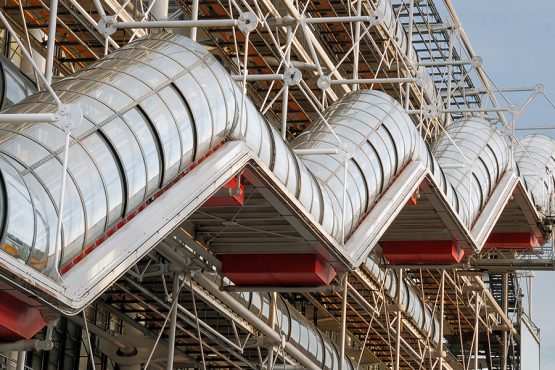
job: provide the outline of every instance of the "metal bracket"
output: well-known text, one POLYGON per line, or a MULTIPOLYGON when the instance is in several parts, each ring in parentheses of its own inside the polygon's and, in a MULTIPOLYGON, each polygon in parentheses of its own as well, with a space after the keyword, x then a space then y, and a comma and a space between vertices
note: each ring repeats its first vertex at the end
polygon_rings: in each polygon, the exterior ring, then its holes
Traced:
POLYGON ((326 90, 331 87, 331 77, 326 75, 322 76, 320 76, 317 81, 317 85, 320 89, 325 90, 326 90))
POLYGON ((83 118, 83 113, 81 108, 78 104, 73 103, 69 104, 64 104, 60 106, 56 113, 59 118, 57 122, 59 122, 64 129, 72 130, 81 125, 83 118))
POLYGON ((248 33, 251 32, 257 28, 258 24, 258 20, 257 15, 251 12, 244 12, 239 16, 238 21, 238 27, 240 31, 244 33, 248 33))
POLYGON ((381 11, 377 11, 377 10, 371 13, 373 14, 370 16, 369 17, 369 24, 370 26, 374 26, 378 25, 382 23, 385 17, 385 16, 381 11))
POLYGON ((474 56, 471 60, 471 61, 470 65, 475 68, 477 68, 481 67, 482 63, 483 63, 483 59, 479 56, 474 56))
POLYGON ((439 110, 437 106, 433 105, 425 105, 423 110, 423 114, 424 118, 434 118, 439 116, 439 110))
POLYGON ((117 26, 116 24, 117 22, 114 16, 110 16, 106 15, 102 16, 98 22, 98 30, 104 37, 108 37, 115 33, 117 30, 117 26))
POLYGON ((299 84, 302 79, 302 72, 297 68, 293 67, 290 67, 286 68, 283 74, 284 80, 284 84, 288 86, 297 85, 299 84))

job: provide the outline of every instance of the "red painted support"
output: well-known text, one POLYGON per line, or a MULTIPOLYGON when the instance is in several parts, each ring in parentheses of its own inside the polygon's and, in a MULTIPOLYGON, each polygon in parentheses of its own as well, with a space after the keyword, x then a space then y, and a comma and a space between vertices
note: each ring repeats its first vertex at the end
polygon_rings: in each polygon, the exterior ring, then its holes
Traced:
POLYGON ((313 253, 305 254, 229 254, 221 255, 222 263, 222 273, 236 285, 263 286, 311 286, 328 285, 337 274, 331 265, 318 255, 313 253))
POLYGON ((464 255, 464 251, 455 241, 447 240, 420 240, 416 241, 384 241, 380 243, 382 247, 384 257, 392 264, 454 264, 459 263, 464 255))
POLYGON ((415 192, 407 202, 406 205, 409 206, 417 205, 419 196, 418 192, 415 192))
POLYGON ((229 181, 215 194, 205 202, 203 206, 212 207, 229 207, 242 206, 244 202, 244 188, 243 184, 239 184, 240 194, 233 194, 237 189, 237 178, 234 178, 229 181))
POLYGON ((488 249, 517 250, 527 250, 535 248, 538 244, 538 240, 533 234, 529 233, 492 233, 488 238, 484 246, 484 249, 488 249))
POLYGON ((43 328, 46 324, 38 308, 31 306, 7 293, 0 290, 0 340, 30 339, 43 328))

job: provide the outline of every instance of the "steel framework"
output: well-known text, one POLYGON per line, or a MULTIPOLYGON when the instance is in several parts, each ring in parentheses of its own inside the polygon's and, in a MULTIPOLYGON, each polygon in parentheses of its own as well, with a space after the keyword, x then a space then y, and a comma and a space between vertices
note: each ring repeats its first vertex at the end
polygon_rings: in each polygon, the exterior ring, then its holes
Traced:
MULTIPOLYGON (((322 230, 298 225, 310 221, 287 196, 287 191, 273 185, 270 176, 254 164, 237 177, 239 165, 229 160, 230 172, 244 188, 224 188, 226 197, 242 192, 248 195, 242 207, 218 209, 201 203, 148 250, 128 252, 136 258, 128 268, 115 269, 105 290, 93 292, 84 309, 71 311, 61 303, 53 302, 34 275, 23 280, 2 262, 0 285, 4 291, 40 304, 48 325, 32 339, 0 342, 0 368, 17 369, 100 368, 104 369, 245 368, 258 369, 521 369, 522 330, 528 330, 539 344, 539 331, 529 317, 531 301, 523 302, 523 283, 529 284, 532 275, 521 271, 551 270, 555 267, 551 245, 553 182, 544 191, 548 204, 533 203, 534 181, 516 179, 541 175, 522 173, 502 178, 468 227, 458 225, 455 213, 439 196, 433 180, 423 175, 417 180, 400 173, 394 177, 414 182, 408 204, 395 212, 378 208, 388 219, 371 255, 360 257, 362 264, 333 268, 340 273, 327 285, 236 285, 222 274, 221 254, 258 251, 298 253, 324 239, 322 230), (447 235, 463 243, 466 257, 450 264, 418 261, 391 262, 386 249, 386 242, 426 240, 426 234, 447 235), (500 243, 487 247, 490 236, 510 232, 532 235, 542 246, 510 248, 500 243)), ((69 269, 95 254, 84 253, 67 262, 62 255, 66 186, 72 172, 70 150, 81 121, 89 119, 81 106, 64 102, 65 95, 51 85, 140 38, 166 33, 184 34, 215 56, 236 83, 239 121, 249 114, 244 102, 249 99, 300 159, 323 154, 339 158, 340 185, 333 190, 340 195, 341 229, 333 242, 346 249, 351 235, 344 225, 349 194, 347 175, 353 149, 342 144, 336 147, 296 147, 313 122, 329 125, 324 112, 343 96, 366 90, 382 91, 400 103, 425 144, 452 143, 465 158, 453 129, 460 119, 481 119, 500 129, 510 144, 509 168, 526 145, 520 145, 515 133, 519 116, 535 97, 545 96, 543 86, 503 89, 491 80, 465 33, 450 0, 228 0, 91 0, 6 0, 0 3, 2 54, 25 75, 18 84, 29 87, 11 99, 12 83, 4 66, 2 109, 37 90, 41 92, 22 104, 50 104, 52 109, 24 113, 16 107, 0 113, 0 122, 15 125, 49 122, 62 126, 64 141, 50 156, 61 160, 53 260, 46 285, 63 283, 69 269), (520 108, 512 102, 525 99, 520 108)), ((121 232, 119 222, 101 242, 121 232)), ((209 171, 209 160, 193 164, 209 171)), ((127 234, 117 241, 122 243, 136 236, 127 234)), ((218 146, 202 158, 213 158, 218 146)), ((441 164, 456 169, 467 164, 441 164)), ((220 184, 210 194, 221 195, 220 184)), ((374 201, 388 200, 388 192, 374 201)), ((156 194, 147 204, 165 196, 156 194)), ((392 184, 388 191, 400 193, 392 184)))

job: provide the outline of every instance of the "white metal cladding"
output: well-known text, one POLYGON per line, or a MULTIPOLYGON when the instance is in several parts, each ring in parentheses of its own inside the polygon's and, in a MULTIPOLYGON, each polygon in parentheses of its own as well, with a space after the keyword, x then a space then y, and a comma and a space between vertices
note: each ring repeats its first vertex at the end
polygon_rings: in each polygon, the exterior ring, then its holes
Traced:
MULTIPOLYGON (((316 122, 292 143, 295 149, 322 148, 338 148, 353 154, 348 163, 345 210, 343 215, 344 154, 303 156, 299 159, 247 98, 241 110, 241 89, 211 54, 187 38, 173 34, 156 33, 122 48, 99 61, 52 86, 64 103, 78 103, 84 111, 84 122, 72 132, 72 142, 69 154, 69 175, 63 219, 62 265, 69 261, 188 166, 224 139, 243 140, 252 151, 336 240, 342 241, 343 228, 347 238, 402 167, 411 161, 421 161, 427 165, 448 199, 468 226, 484 202, 469 202, 472 193, 444 173, 428 149, 410 118, 398 102, 384 93, 373 91, 360 91, 344 96, 325 112, 326 119, 342 142, 341 146, 323 119, 316 122)), ((53 253, 62 164, 61 157, 64 140, 63 128, 51 123, 11 125, 0 124, 0 164, 7 194, 5 240, 4 248, 41 272, 50 269, 48 256, 53 253)), ((469 119, 452 126, 459 146, 465 148, 463 131, 466 124, 489 135, 474 149, 468 149, 468 156, 477 159, 489 144, 493 157, 503 158, 505 150, 487 121, 469 119)), ((50 95, 44 92, 33 95, 5 112, 11 113, 54 112, 56 107, 50 95)), ((465 174, 484 177, 481 167, 467 169, 465 174)), ((501 173, 507 167, 501 159, 497 173, 501 173)), ((369 244, 366 254, 374 247, 369 244)), ((495 174, 490 182, 498 180, 495 174)))
POLYGON ((537 208, 544 213, 553 213, 551 194, 555 188, 555 179, 554 175, 555 167, 555 141, 547 136, 536 134, 526 136, 518 141, 515 146, 515 152, 514 157, 520 176, 523 180, 525 185, 537 208))

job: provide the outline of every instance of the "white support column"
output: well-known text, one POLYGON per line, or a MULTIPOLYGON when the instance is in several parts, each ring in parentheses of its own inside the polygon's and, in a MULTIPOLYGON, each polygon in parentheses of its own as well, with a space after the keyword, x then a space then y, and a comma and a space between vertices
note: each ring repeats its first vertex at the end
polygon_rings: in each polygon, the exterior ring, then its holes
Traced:
MULTIPOLYGON (((507 272, 503 273, 503 278, 502 295, 503 299, 502 304, 503 311, 507 316, 508 312, 508 281, 509 277, 507 272)), ((507 370, 508 362, 508 330, 503 330, 503 352, 501 358, 502 363, 501 370, 507 370)))
POLYGON ((174 357, 175 347, 175 340, 177 319, 177 315, 178 301, 180 290, 180 280, 181 276, 176 273, 173 278, 172 301, 173 302, 171 307, 170 316, 169 332, 168 341, 167 370, 173 370, 174 357))
POLYGON ((443 354, 443 348, 444 326, 444 321, 445 313, 444 315, 445 297, 445 270, 441 270, 442 274, 440 284, 440 316, 439 321, 440 319, 439 334, 439 369, 442 370, 443 368, 444 357, 443 354))
MULTIPOLYGON (((275 331, 276 315, 277 295, 276 291, 269 294, 271 294, 271 303, 269 322, 270 327, 275 331)), ((275 347, 271 346, 268 349, 268 353, 266 369, 271 370, 273 370, 275 361, 274 358, 274 348, 275 347)))
POLYGON ((340 348, 340 363, 339 370, 346 370, 345 361, 345 355, 346 333, 346 318, 348 291, 348 273, 345 273, 343 280, 343 286, 342 309, 341 327, 340 348))
MULTIPOLYGON (((355 30, 354 41, 355 43, 353 53, 353 79, 355 80, 359 78, 359 64, 360 44, 360 40, 361 22, 357 21, 355 24, 355 30)), ((356 9, 357 13, 357 17, 361 17, 362 13, 362 0, 357 0, 356 9)), ((353 91, 358 90, 358 83, 352 86, 353 91)))
MULTIPOLYGON (((199 0, 193 0, 191 15, 191 20, 197 20, 198 18, 199 4, 199 0)), ((197 41, 197 27, 193 27, 190 31, 190 37, 193 41, 197 41)))
POLYGON ((17 365, 16 370, 25 370, 26 352, 24 351, 19 351, 17 354, 17 365))
POLYGON ((401 341, 402 319, 401 294, 403 278, 403 269, 398 269, 398 282, 396 296, 397 311, 396 332, 395 357, 395 363, 394 370, 400 370, 400 347, 401 341))
POLYGON ((479 332, 480 314, 479 316, 480 310, 480 296, 478 292, 476 292, 475 295, 476 300, 475 301, 475 314, 474 337, 474 349, 473 370, 478 370, 478 366, 479 362, 478 363, 479 343, 479 332))
POLYGON ((51 84, 52 80, 53 72, 53 63, 55 47, 56 34, 57 22, 58 0, 51 0, 50 5, 49 21, 48 36, 46 53, 45 72, 44 74, 48 84, 51 84))

